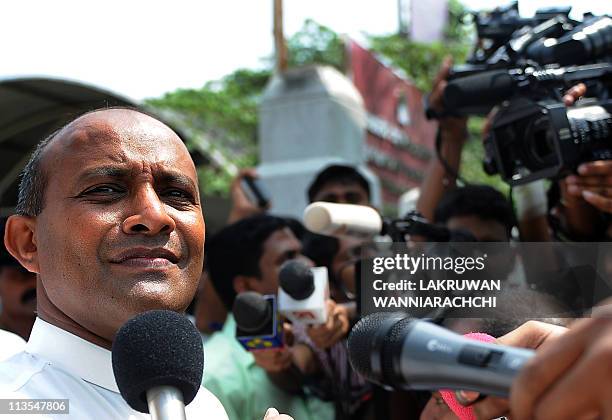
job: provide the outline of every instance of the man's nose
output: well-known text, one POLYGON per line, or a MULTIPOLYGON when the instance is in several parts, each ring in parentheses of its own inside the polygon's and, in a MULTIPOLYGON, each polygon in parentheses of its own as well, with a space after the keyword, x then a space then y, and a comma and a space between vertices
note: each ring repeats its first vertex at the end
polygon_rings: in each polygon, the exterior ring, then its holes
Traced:
POLYGON ((125 234, 135 234, 156 235, 162 233, 168 234, 176 228, 175 220, 167 214, 164 202, 161 201, 156 191, 152 187, 148 186, 139 190, 131 200, 131 215, 124 220, 122 228, 125 234))

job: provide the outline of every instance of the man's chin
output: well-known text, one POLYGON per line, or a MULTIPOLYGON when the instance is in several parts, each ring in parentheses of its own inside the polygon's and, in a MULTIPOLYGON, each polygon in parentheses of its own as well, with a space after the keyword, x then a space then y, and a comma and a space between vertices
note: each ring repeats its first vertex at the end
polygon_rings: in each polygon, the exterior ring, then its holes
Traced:
POLYGON ((139 313, 150 310, 165 309, 179 312, 184 311, 192 300, 196 291, 195 287, 192 289, 186 286, 184 282, 180 281, 171 282, 166 279, 163 281, 156 277, 147 276, 140 281, 133 284, 128 294, 128 307, 133 307, 139 313))

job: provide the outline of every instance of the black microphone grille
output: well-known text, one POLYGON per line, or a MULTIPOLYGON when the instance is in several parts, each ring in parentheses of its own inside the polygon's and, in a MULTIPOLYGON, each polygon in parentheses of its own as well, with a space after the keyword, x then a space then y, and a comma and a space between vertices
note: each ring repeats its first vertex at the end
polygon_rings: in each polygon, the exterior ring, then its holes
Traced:
POLYGON ((128 321, 117 332, 112 347, 112 362, 115 378, 121 395, 132 408, 143 413, 149 413, 146 394, 149 389, 159 386, 171 386, 181 390, 185 406, 195 398, 202 382, 204 359, 202 340, 198 330, 186 317, 175 312, 166 310, 154 310, 139 314, 128 321))
POLYGON ((304 300, 311 296, 315 289, 314 280, 314 276, 309 266, 302 262, 297 260, 289 260, 282 265, 279 274, 279 282, 282 290, 294 299, 299 300, 304 300))
POLYGON ((352 329, 348 339, 348 346, 349 360, 354 370, 369 380, 380 382, 383 380, 382 362, 381 358, 388 341, 387 337, 392 327, 400 321, 411 318, 404 313, 377 312, 366 316, 360 319, 352 329))
POLYGON ((245 332, 250 333, 258 332, 268 324, 272 318, 272 309, 264 296, 259 293, 251 291, 239 293, 235 298, 232 310, 237 326, 245 332))

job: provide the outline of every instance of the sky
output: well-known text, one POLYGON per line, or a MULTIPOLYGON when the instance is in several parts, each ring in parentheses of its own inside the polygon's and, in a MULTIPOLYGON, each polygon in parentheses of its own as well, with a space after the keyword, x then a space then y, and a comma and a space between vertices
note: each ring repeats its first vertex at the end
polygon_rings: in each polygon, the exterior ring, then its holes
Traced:
MULTIPOLYGON (((1 43, 0 78, 36 75, 47 75, 78 80, 97 85, 137 100, 158 96, 178 88, 197 88, 212 80, 216 80, 238 68, 256 68, 264 66, 262 59, 273 54, 272 21, 272 0, 147 0, 107 0, 98 2, 78 0, 20 0, 1 2, 0 7, 0 35, 1 43)), ((299 30, 305 19, 309 18, 360 41, 365 39, 364 34, 387 34, 397 31, 397 0, 284 0, 284 27, 286 38, 299 30)), ((612 13, 612 3, 606 0, 523 0, 519 3, 522 16, 531 16, 537 8, 573 4, 577 16, 589 10, 599 13, 612 13)), ((465 0, 464 4, 475 10, 506 4, 507 0, 465 0)))

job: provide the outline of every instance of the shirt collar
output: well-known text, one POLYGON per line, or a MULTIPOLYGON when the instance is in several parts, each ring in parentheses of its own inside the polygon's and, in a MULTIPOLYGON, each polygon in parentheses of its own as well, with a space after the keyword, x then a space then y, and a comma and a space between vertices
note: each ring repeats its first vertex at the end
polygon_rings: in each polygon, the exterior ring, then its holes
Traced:
POLYGON ((30 337, 25 349, 26 352, 40 357, 48 361, 52 365, 62 369, 88 382, 119 394, 113 371, 111 351, 96 345, 45 321, 40 318, 36 318, 30 337))

